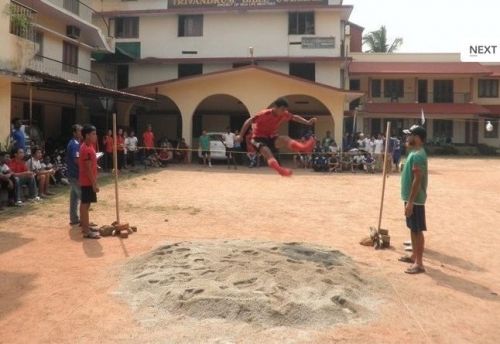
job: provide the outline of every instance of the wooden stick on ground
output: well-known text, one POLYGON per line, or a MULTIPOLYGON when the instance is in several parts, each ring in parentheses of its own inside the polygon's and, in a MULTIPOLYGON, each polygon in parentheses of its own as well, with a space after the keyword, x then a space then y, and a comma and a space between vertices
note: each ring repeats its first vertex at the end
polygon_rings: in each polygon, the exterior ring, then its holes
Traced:
POLYGON ((382 220, 383 208, 385 192, 386 181, 387 177, 388 153, 389 151, 391 122, 387 122, 386 137, 385 152, 384 156, 383 177, 382 192, 381 196, 380 209, 377 230, 377 232, 380 236, 381 224, 382 220))
POLYGON ((116 113, 113 113, 113 169, 114 173, 115 191, 115 196, 116 218, 116 223, 120 225, 119 204, 118 180, 118 167, 117 144, 117 124, 116 113))

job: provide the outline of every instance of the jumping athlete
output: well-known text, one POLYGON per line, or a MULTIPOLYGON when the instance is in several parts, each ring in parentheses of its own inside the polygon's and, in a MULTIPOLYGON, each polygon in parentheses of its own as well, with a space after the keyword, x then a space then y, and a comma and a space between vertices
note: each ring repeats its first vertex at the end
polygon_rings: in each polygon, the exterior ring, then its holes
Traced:
POLYGON ((282 176, 292 176, 292 170, 280 166, 274 155, 278 147, 286 147, 295 152, 305 152, 309 153, 313 150, 316 140, 312 137, 304 143, 294 140, 287 136, 279 136, 278 131, 281 124, 288 121, 292 121, 303 124, 312 126, 318 120, 314 118, 307 120, 300 116, 292 114, 288 111, 288 103, 286 99, 282 98, 278 98, 269 109, 262 110, 253 117, 246 120, 237 139, 240 143, 251 126, 253 130, 251 142, 258 152, 263 155, 270 167, 274 169, 282 176))

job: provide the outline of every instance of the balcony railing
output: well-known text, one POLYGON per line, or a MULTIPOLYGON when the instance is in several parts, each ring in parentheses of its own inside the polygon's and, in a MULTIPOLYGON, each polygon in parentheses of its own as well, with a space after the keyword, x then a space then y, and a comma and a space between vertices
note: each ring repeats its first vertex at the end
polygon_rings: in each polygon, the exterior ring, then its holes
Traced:
POLYGON ((87 83, 92 83, 98 86, 106 87, 104 83, 98 74, 89 70, 79 67, 67 64, 61 61, 40 55, 36 55, 36 58, 29 63, 27 68, 41 73, 45 73, 50 75, 68 80, 72 80, 87 83))
POLYGON ((92 21, 92 17, 94 10, 90 7, 83 1, 77 0, 47 0, 52 3, 58 7, 62 8, 78 16, 85 21, 91 23, 92 21))
POLYGON ((9 5, 7 13, 10 17, 10 33, 15 35, 29 40, 33 40, 34 36, 34 30, 32 25, 36 11, 15 1, 11 1, 9 5))
POLYGON ((452 103, 463 104, 472 101, 471 93, 467 92, 440 93, 430 92, 424 93, 406 92, 403 95, 399 94, 394 94, 390 96, 386 94, 382 93, 381 97, 371 97, 365 96, 363 99, 366 101, 377 103, 452 103))

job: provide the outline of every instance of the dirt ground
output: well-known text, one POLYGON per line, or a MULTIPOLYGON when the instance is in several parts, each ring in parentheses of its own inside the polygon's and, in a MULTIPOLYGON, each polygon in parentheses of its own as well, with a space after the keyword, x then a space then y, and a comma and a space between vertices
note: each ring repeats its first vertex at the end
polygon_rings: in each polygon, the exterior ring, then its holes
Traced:
MULTIPOLYGON (((393 175, 388 179, 383 227, 390 230, 393 248, 380 252, 357 244, 377 222, 381 175, 349 174, 324 175, 300 170, 290 179, 281 178, 267 169, 229 171, 220 165, 210 170, 195 166, 176 166, 143 174, 123 175, 121 184, 122 218, 139 227, 138 232, 123 240, 111 237, 95 241, 82 241, 78 231, 68 225, 66 191, 43 204, 0 212, 0 343, 369 343, 497 343, 500 336, 500 196, 500 160, 478 159, 434 159, 430 159, 427 248, 425 255, 426 274, 411 276, 402 273, 406 266, 396 260, 403 252, 402 243, 409 237, 404 225, 403 207, 399 198, 399 176, 393 175), (120 273, 129 260, 168 243, 212 239, 229 240, 233 239, 281 242, 301 242, 338 249, 353 260, 362 274, 383 281, 385 286, 377 296, 381 302, 372 320, 363 323, 304 328, 300 326, 260 328, 241 323, 176 315, 168 325, 153 327, 140 320, 120 295, 120 273)), ((114 186, 110 184, 103 187, 91 214, 92 221, 107 225, 114 220, 114 186)))

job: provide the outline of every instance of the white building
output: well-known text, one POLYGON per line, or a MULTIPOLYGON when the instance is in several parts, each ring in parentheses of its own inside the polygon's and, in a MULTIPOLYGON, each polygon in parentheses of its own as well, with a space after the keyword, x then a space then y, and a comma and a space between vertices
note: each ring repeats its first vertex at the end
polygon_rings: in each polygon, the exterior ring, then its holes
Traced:
MULTIPOLYGON (((361 27, 347 23, 353 6, 344 6, 340 0, 260 1, 182 1, 178 0, 160 1, 94 1, 93 5, 105 19, 116 41, 116 52, 114 56, 99 56, 93 68, 101 77, 117 72, 116 87, 121 88, 132 87, 132 91, 158 98, 159 102, 149 107, 133 107, 129 124, 143 130, 147 123, 152 123, 160 135, 176 141, 182 134, 189 142, 200 134, 202 129, 223 130, 228 126, 236 130, 248 116, 269 105, 273 101, 257 85, 251 89, 252 79, 265 78, 262 72, 268 72, 276 91, 274 95, 288 96, 292 110, 302 114, 320 116, 316 131, 321 136, 328 130, 335 132, 338 140, 343 128, 343 108, 346 100, 360 96, 343 91, 346 79, 347 53, 350 49, 350 37, 346 33, 356 36, 357 51, 361 50, 361 27), (194 84, 204 96, 195 104, 180 105, 183 99, 174 99, 173 95, 165 92, 172 87, 172 80, 178 80, 178 87, 187 83, 180 79, 200 77, 201 85, 194 84), (205 80, 215 73, 222 73, 226 78, 220 82, 232 82, 235 77, 243 91, 238 90, 225 94, 217 94, 211 89, 204 89, 205 80), (286 84, 299 81, 292 78, 286 79, 280 77, 288 75, 306 80, 315 87, 306 93, 290 94, 286 84), (315 95, 314 88, 331 87, 333 94, 320 101, 315 95), (255 73, 229 73, 233 69, 249 65, 257 66, 255 73), (252 99, 244 99, 236 93, 253 93, 252 99)), ((292 135, 299 135, 305 129, 291 124, 289 130, 292 135)), ((128 119, 121 119, 125 125, 128 119)))

